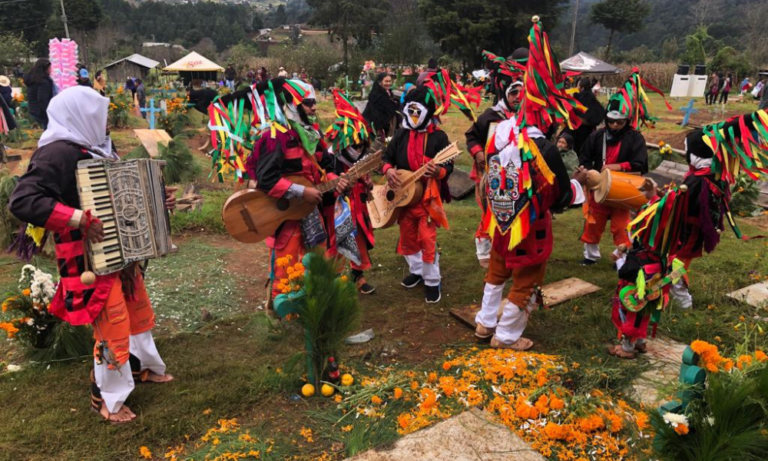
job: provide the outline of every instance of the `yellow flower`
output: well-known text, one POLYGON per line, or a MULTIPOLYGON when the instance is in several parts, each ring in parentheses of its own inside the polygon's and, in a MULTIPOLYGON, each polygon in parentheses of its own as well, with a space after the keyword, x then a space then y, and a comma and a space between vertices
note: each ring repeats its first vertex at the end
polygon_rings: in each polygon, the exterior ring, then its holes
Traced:
POLYGON ((304 427, 302 427, 300 431, 301 436, 305 439, 307 443, 312 443, 314 442, 312 429, 304 427))
POLYGON ((140 447, 140 455, 145 459, 152 459, 152 454, 150 450, 145 446, 141 446, 143 447, 140 447))
POLYGON ((213 411, 209 408, 203 411, 203 415, 210 415, 212 412, 213 411))
POLYGON ((353 426, 352 425, 348 425, 341 428, 342 432, 350 432, 352 430, 353 426))

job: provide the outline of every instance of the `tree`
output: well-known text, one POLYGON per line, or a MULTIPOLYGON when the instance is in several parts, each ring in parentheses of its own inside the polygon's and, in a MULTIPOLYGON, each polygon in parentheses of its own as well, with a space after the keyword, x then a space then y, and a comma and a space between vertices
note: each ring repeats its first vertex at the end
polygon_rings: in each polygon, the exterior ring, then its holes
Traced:
POLYGON ((662 43, 661 52, 661 57, 664 62, 671 62, 675 61, 678 55, 678 43, 676 39, 672 38, 666 40, 662 43))
POLYGON ((372 34, 380 31, 381 22, 386 12, 387 3, 375 0, 307 0, 307 4, 313 8, 312 22, 329 28, 330 35, 342 43, 344 69, 348 71, 349 53, 349 46, 352 39, 356 41, 358 46, 365 47, 371 43, 372 34))
POLYGON ((465 66, 478 66, 481 62, 481 52, 486 49, 505 56, 510 54, 518 47, 527 47, 527 36, 531 26, 531 17, 538 14, 549 33, 555 29, 557 17, 565 0, 517 0, 499 1, 477 0, 419 0, 419 9, 426 23, 429 34, 440 46, 446 52, 461 60, 465 66))
POLYGON ((47 43, 46 31, 46 22, 53 12, 53 2, 49 0, 26 0, 22 2, 14 2, 2 6, 2 14, 0 14, 0 33, 21 35, 22 38, 28 42, 47 43))
POLYGON ((719 50, 710 63, 710 68, 712 71, 725 72, 732 72, 739 76, 749 75, 753 70, 753 68, 744 54, 729 46, 725 46, 719 50))
POLYGON ((285 6, 281 4, 276 10, 273 20, 275 26, 281 26, 287 24, 287 16, 285 6))
POLYGON ((610 31, 606 51, 605 60, 609 59, 613 40, 616 33, 631 33, 639 31, 643 28, 643 21, 651 10, 650 6, 642 0, 603 0, 598 3, 593 4, 590 11, 590 16, 593 23, 601 25, 610 31))
POLYGON ((390 8, 386 17, 383 22, 383 32, 376 37, 374 42, 376 51, 375 56, 376 61, 402 65, 407 64, 418 64, 426 61, 428 51, 434 44, 426 31, 426 25, 420 16, 416 0, 390 0, 390 8))
POLYGON ((98 27, 103 15, 100 3, 96 0, 65 0, 65 6, 68 24, 74 28, 83 31, 90 31, 94 30, 98 27))
POLYGON ((21 34, 2 34, 0 37, 0 69, 3 67, 12 67, 18 62, 27 59, 32 56, 33 45, 27 42, 21 34))

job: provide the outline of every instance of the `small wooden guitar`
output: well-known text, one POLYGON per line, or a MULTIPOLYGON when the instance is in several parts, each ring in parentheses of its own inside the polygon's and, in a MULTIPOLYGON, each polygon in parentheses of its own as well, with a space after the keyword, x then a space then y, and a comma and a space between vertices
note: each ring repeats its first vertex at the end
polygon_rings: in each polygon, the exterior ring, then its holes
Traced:
MULTIPOLYGON (((289 199, 277 199, 260 190, 252 189, 246 189, 234 193, 225 203, 222 212, 222 216, 226 230, 235 239, 244 243, 257 243, 273 235, 278 228, 287 220, 299 220, 309 215, 318 205, 306 201, 300 197, 289 199)), ((383 165, 382 150, 365 157, 354 164, 344 176, 353 184, 360 178, 383 165)), ((308 187, 314 187, 322 194, 333 191, 336 187, 341 177, 318 185, 312 183, 302 176, 288 176, 288 181, 308 187)))
POLYGON ((421 200, 423 192, 423 185, 420 180, 426 173, 427 165, 431 163, 440 164, 445 163, 457 157, 462 152, 457 146, 457 142, 454 142, 440 152, 429 162, 416 171, 397 170, 397 175, 400 180, 400 186, 396 189, 391 189, 388 184, 374 186, 371 196, 372 200, 368 202, 368 209, 373 229, 389 227, 396 223, 404 207, 410 206, 421 200))
POLYGON ((646 285, 645 295, 642 299, 637 296, 638 290, 636 285, 629 285, 625 287, 620 291, 619 296, 620 300, 627 310, 634 312, 638 312, 644 308, 647 303, 658 299, 662 293, 662 288, 684 276, 686 272, 686 268, 682 267, 673 271, 667 276, 662 278, 660 274, 654 275, 646 285))

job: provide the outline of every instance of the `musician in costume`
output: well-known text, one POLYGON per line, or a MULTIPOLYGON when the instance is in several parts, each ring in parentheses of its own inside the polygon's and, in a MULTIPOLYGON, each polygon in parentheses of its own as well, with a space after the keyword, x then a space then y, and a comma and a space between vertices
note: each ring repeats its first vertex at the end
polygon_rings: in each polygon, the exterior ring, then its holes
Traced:
POLYGON ((646 341, 649 324, 653 325, 654 333, 662 311, 666 308, 674 287, 687 290, 687 277, 683 270, 689 268, 691 261, 715 250, 727 221, 738 239, 745 240, 729 211, 731 188, 739 171, 753 180, 764 179, 768 173, 768 114, 764 111, 757 111, 693 131, 686 136, 686 158, 689 168, 681 186, 672 188, 660 196, 654 187, 649 188, 650 202, 630 225, 633 246, 626 256, 619 260, 619 281, 613 300, 612 319, 620 334, 620 344, 610 347, 608 353, 629 360, 647 351, 646 341))
MULTIPOLYGON (((322 245, 327 245, 327 220, 332 217, 335 198, 333 194, 321 194, 316 188, 295 183, 286 177, 300 175, 315 185, 336 178, 335 161, 320 133, 316 117, 317 104, 314 87, 300 80, 274 79, 245 91, 253 96, 250 103, 256 112, 259 104, 268 111, 259 117, 268 124, 253 146, 253 153, 247 158, 246 167, 249 177, 255 179, 255 187, 277 199, 288 199, 300 197, 319 206, 309 215, 301 220, 287 220, 275 233, 266 240, 267 247, 272 250, 271 264, 272 298, 281 293, 279 281, 288 280, 287 267, 274 263, 281 258, 288 258, 297 263, 309 249, 322 245)), ((342 177, 337 187, 337 192, 343 192, 349 185, 342 177)))
MULTIPOLYGON (((579 121, 574 111, 584 108, 561 90, 563 78, 545 35, 542 31, 536 17, 530 38, 530 57, 526 70, 521 108, 516 116, 499 124, 493 137, 487 165, 486 191, 487 201, 483 222, 492 242, 489 268, 487 272, 481 309, 476 316, 476 337, 491 340, 491 347, 518 350, 529 350, 534 342, 522 336, 531 313, 543 300, 539 289, 544 279, 548 259, 553 249, 552 220, 551 211, 560 210, 584 200, 582 187, 578 179, 570 179, 557 147, 547 140, 544 135, 552 125, 562 123, 572 126, 579 121), (505 285, 512 278, 512 284, 507 299, 502 300, 505 285), (500 320, 498 316, 500 306, 503 310, 500 320)), ((584 172, 578 172, 580 180, 584 181, 584 172)))
MULTIPOLYGON (((579 164, 586 169, 599 171, 606 170, 644 174, 648 172, 648 157, 645 138, 638 130, 640 124, 650 119, 645 104, 642 84, 644 83, 635 69, 623 88, 611 97, 606 109, 605 127, 594 132, 588 137, 579 154, 579 164)), ((627 247, 631 244, 626 230, 630 220, 630 210, 609 207, 596 202, 593 191, 588 192, 588 208, 584 228, 580 240, 584 243, 583 260, 581 264, 587 266, 595 264, 601 257, 599 244, 609 219, 611 233, 616 247, 623 245, 627 247)))
MULTIPOLYGON (((336 174, 343 175, 356 163, 368 155, 373 132, 363 117, 346 94, 335 88, 333 94, 336 119, 326 132, 326 136, 336 157, 336 174)), ((345 197, 339 197, 343 200, 348 198, 347 202, 354 225, 354 235, 347 238, 355 241, 358 252, 356 256, 351 251, 351 272, 352 278, 361 294, 372 294, 376 289, 365 279, 364 272, 372 267, 369 252, 376 244, 367 206, 368 196, 373 184, 368 173, 355 182, 345 197)), ((329 248, 332 254, 338 253, 337 234, 330 231, 329 248)))
MULTIPOLYGON (((73 325, 92 324, 95 341, 91 405, 106 420, 115 424, 129 422, 137 416, 124 404, 137 382, 165 383, 172 380, 153 340, 152 330, 155 325, 155 315, 145 287, 143 274, 137 263, 119 272, 95 277, 95 283, 87 286, 80 278, 86 270, 84 241, 99 242, 104 239, 104 227, 99 220, 91 216, 90 211, 81 209, 76 179, 77 162, 81 160, 99 159, 120 160, 113 152, 106 131, 109 100, 88 87, 78 86, 67 89, 52 100, 47 112, 49 123, 38 144, 27 171, 19 180, 10 200, 9 209, 19 220, 53 233, 60 280, 49 312, 73 325)), ((166 206, 171 210, 175 205, 173 189, 168 188, 166 206)), ((39 230, 30 230, 29 234, 36 235, 36 243, 41 243, 39 230)))
POLYGON ((401 285, 409 289, 414 288, 423 282, 425 286, 425 302, 436 303, 441 300, 439 256, 437 249, 437 228, 448 226, 441 200, 450 201, 450 196, 445 194, 447 187, 447 180, 453 169, 453 164, 437 165, 428 161, 450 144, 447 134, 438 127, 434 120, 436 105, 435 94, 427 87, 423 85, 407 94, 403 122, 388 145, 384 155, 384 164, 383 169, 390 187, 395 188, 400 185, 396 173, 398 169, 416 171, 428 162, 424 199, 404 209, 398 221, 400 232, 397 252, 405 257, 409 267, 409 274, 402 280, 401 285))
MULTIPOLYGON (((486 51, 483 52, 484 58, 489 61, 492 68, 490 78, 490 82, 497 99, 495 105, 485 110, 476 120, 465 134, 467 149, 474 160, 470 177, 476 184, 476 197, 479 206, 483 207, 482 198, 479 192, 482 177, 485 172, 485 166, 489 135, 499 123, 512 117, 519 108, 523 84, 522 79, 522 67, 515 67, 514 62, 519 61, 527 61, 528 53, 527 48, 520 48, 513 53, 509 60, 494 55, 486 51)), ((480 265, 487 268, 490 257, 490 238, 482 227, 481 221, 475 234, 476 254, 480 265)))

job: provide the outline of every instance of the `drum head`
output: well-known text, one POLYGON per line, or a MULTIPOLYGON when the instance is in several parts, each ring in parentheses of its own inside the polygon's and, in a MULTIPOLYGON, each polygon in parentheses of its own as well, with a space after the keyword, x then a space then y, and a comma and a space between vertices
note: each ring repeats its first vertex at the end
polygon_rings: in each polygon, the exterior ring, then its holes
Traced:
POLYGON ((606 169, 600 173, 600 181, 598 185, 595 189, 594 198, 597 203, 603 203, 609 195, 612 185, 611 170, 606 169))

